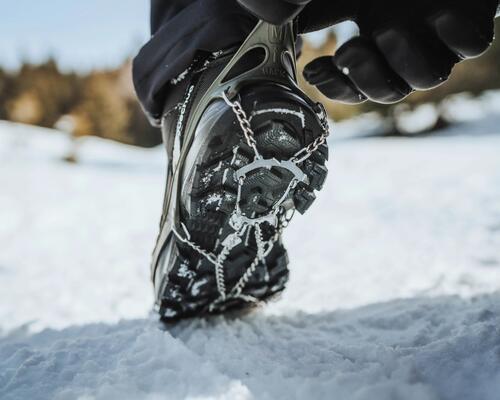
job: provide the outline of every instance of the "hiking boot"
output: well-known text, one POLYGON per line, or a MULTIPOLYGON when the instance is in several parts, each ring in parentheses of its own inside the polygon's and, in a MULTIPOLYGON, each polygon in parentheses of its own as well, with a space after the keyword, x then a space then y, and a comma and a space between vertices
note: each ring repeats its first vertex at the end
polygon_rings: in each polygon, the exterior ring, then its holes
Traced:
POLYGON ((183 92, 182 101, 166 107, 161 123, 168 159, 167 182, 159 236, 153 253, 152 272, 157 310, 165 321, 247 308, 268 300, 283 291, 289 276, 287 255, 280 236, 296 210, 303 214, 315 199, 314 192, 321 189, 327 174, 325 163, 328 157, 326 141, 328 130, 325 111, 321 105, 313 102, 298 88, 296 77, 295 37, 292 24, 279 27, 260 22, 239 49, 218 53, 197 61, 173 83, 183 92))

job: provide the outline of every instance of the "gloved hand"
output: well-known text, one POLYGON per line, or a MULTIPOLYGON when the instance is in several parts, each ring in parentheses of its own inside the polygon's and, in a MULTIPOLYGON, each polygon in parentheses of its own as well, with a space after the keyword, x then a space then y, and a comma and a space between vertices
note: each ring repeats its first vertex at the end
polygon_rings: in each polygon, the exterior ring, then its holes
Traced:
POLYGON ((298 15, 299 32, 303 33, 321 29, 344 20, 354 20, 360 28, 360 36, 352 39, 339 48, 334 56, 321 57, 307 65, 304 72, 305 79, 329 98, 348 103, 360 103, 367 99, 381 103, 393 103, 402 99, 413 91, 433 88, 447 80, 455 64, 463 60, 481 55, 493 41, 494 31, 494 18, 499 4, 498 0, 415 0, 411 1, 397 0, 312 0, 298 15))

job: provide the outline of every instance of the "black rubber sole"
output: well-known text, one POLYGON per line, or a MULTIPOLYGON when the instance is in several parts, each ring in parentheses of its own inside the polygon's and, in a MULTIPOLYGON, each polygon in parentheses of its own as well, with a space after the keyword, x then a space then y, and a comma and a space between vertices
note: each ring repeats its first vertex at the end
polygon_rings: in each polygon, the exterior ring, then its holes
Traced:
MULTIPOLYGON (((204 250, 216 255, 221 252, 224 240, 236 231, 230 221, 236 206, 238 183, 235 175, 236 171, 254 160, 254 152, 248 145, 232 110, 228 108, 218 120, 198 154, 192 175, 188 206, 182 213, 182 220, 189 233, 191 241, 204 250)), ((159 308, 163 320, 168 322, 182 318, 223 312, 255 306, 255 300, 261 302, 272 298, 284 290, 289 277, 287 253, 279 236, 265 259, 257 264, 241 291, 240 296, 221 300, 214 264, 201 255, 189 245, 178 241, 178 256, 170 269, 168 279, 159 308)), ((259 153, 266 159, 288 160, 297 152, 323 133, 313 109, 298 96, 283 88, 265 87, 242 92, 242 104, 251 120, 259 153)), ((278 167, 256 169, 247 175, 241 190, 240 208, 245 216, 253 218, 268 214, 273 205, 281 199, 293 178, 293 174, 289 170, 278 167)), ((327 174, 328 147, 323 144, 306 160, 297 166, 308 176, 308 183, 299 183, 289 194, 283 205, 303 213, 309 208, 315 199, 315 191, 321 190, 327 174)), ((228 294, 240 281, 257 256, 256 227, 249 227, 242 237, 242 242, 234 247, 224 261, 223 283, 228 294)), ((277 228, 264 222, 259 233, 264 241, 278 236, 277 228)))

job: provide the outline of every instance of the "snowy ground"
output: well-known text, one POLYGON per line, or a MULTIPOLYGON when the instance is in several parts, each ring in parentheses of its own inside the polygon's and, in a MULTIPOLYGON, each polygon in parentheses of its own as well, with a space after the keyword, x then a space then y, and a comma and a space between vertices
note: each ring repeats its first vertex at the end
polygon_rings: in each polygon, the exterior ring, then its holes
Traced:
MULTIPOLYGON (((153 300, 149 280, 149 256, 156 233, 162 193, 163 159, 162 149, 140 150, 94 139, 81 144, 81 163, 74 165, 61 161, 69 146, 63 134, 0 122, 0 399, 235 399, 498 400, 500 391, 500 115, 489 115, 478 121, 468 122, 437 136, 417 139, 364 139, 333 141, 329 181, 309 215, 295 219, 286 236, 292 272, 289 288, 281 300, 244 318, 185 322, 165 331, 148 314, 153 300)), ((343 125, 339 130, 363 130, 367 120, 343 125)))

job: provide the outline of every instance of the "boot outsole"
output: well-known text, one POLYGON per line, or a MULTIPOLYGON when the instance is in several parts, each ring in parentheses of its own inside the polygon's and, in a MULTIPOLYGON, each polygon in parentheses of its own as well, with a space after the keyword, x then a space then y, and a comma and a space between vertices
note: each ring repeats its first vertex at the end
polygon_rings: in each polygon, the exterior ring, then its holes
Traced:
MULTIPOLYGON (((205 251, 217 254, 222 250, 221 242, 234 231, 229 221, 236 206, 238 187, 236 171, 254 160, 254 152, 247 143, 233 111, 229 107, 216 123, 203 147, 198 153, 192 175, 188 206, 183 210, 181 219, 190 235, 190 240, 205 251)), ((177 240, 177 256, 169 273, 159 308, 163 321, 170 322, 183 318, 224 312, 249 308, 256 305, 249 298, 263 302, 273 298, 284 290, 289 277, 287 253, 279 237, 263 262, 259 263, 241 292, 242 296, 221 301, 214 265, 187 244, 177 240)), ((259 153, 266 159, 288 160, 324 132, 312 107, 297 96, 267 88, 248 92, 242 95, 243 105, 250 117, 259 153)), ((280 200, 287 189, 294 175, 289 170, 278 167, 257 169, 248 174, 242 187, 240 207, 244 215, 253 217, 267 214, 273 205, 280 200)), ((309 182, 301 182, 290 192, 286 202, 288 208, 304 214, 315 200, 315 191, 321 190, 327 175, 328 146, 323 143, 309 158, 298 165, 307 176, 309 182)), ((257 255, 255 228, 251 226, 240 244, 234 247, 224 263, 224 284, 228 293, 237 284, 257 255)), ((276 228, 264 222, 261 226, 262 239, 267 240, 276 234, 276 228)))

